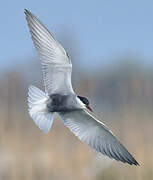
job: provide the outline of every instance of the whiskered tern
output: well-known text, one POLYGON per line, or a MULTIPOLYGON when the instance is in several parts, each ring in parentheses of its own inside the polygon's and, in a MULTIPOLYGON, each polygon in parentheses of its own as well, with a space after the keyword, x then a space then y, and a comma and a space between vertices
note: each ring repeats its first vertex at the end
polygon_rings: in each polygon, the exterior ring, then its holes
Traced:
POLYGON ((130 164, 139 165, 137 161, 133 157, 127 150, 119 141, 106 125, 93 116, 92 110, 89 105, 88 99, 80 96, 75 93, 72 87, 71 81, 72 65, 71 60, 64 48, 56 40, 48 29, 44 26, 40 20, 29 11, 25 9, 26 18, 33 42, 41 61, 43 74, 43 79, 45 88, 45 92, 42 91, 34 86, 29 87, 28 95, 28 99, 29 113, 31 117, 36 124, 40 129, 46 133, 48 133, 52 125, 55 113, 57 113, 62 122, 81 140, 97 151, 109 157, 121 162, 130 164))

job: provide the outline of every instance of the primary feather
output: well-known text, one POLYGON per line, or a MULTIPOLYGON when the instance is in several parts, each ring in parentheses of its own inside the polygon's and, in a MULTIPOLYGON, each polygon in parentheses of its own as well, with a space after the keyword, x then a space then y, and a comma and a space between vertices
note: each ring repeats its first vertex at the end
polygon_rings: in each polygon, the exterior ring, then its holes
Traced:
POLYGON ((84 142, 97 151, 102 153, 102 154, 121 162, 126 163, 137 165, 139 165, 137 162, 127 150, 117 139, 105 124, 104 124, 95 118, 90 113, 85 110, 75 110, 77 111, 67 112, 62 112, 58 113, 61 119, 64 123, 80 140, 84 142))
POLYGON ((74 93, 71 83, 71 78, 72 66, 71 61, 67 55, 66 51, 64 49, 55 39, 49 31, 32 13, 27 10, 25 10, 26 17, 29 28, 33 41, 35 47, 38 53, 41 60, 43 73, 43 77, 45 88, 45 92, 50 95, 51 94, 56 93, 65 94, 74 93))

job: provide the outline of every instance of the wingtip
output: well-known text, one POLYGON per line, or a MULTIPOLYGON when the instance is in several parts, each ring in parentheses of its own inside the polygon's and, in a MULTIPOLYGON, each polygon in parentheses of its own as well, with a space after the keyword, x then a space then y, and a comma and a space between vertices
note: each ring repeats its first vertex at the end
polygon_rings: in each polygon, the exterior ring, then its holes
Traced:
POLYGON ((140 166, 140 165, 134 158, 134 160, 129 163, 130 162, 125 162, 131 165, 140 166))
POLYGON ((140 166, 140 165, 133 156, 132 165, 139 166, 140 166))
POLYGON ((29 10, 25 9, 24 8, 24 12, 26 16, 31 16, 32 14, 29 10))
POLYGON ((29 11, 26 9, 24 9, 24 13, 27 14, 28 14, 29 11))
POLYGON ((140 164, 133 158, 132 162, 131 160, 131 165, 140 166, 140 164))
POLYGON ((139 166, 141 165, 136 161, 134 165, 139 166))
POLYGON ((134 158, 132 161, 129 161, 129 158, 127 162, 127 160, 121 161, 123 160, 116 160, 126 164, 133 166, 133 165, 137 166, 141 166, 140 165, 134 158))

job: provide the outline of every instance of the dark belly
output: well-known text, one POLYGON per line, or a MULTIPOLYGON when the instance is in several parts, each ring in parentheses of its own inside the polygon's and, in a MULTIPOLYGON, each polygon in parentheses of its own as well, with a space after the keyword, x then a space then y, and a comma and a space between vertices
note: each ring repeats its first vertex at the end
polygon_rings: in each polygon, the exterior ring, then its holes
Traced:
POLYGON ((70 98, 72 97, 69 95, 51 94, 53 95, 50 95, 50 99, 48 101, 47 106, 49 111, 52 112, 64 112, 73 111, 77 109, 72 105, 68 103, 70 98))

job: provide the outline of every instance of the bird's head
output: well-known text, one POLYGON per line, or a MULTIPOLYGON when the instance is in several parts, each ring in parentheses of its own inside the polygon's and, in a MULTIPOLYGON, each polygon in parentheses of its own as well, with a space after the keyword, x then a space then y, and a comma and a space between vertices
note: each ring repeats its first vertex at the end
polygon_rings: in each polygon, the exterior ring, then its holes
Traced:
POLYGON ((83 103, 84 105, 85 103, 86 108, 90 110, 92 112, 93 111, 89 105, 89 101, 86 97, 78 96, 77 96, 83 103))

